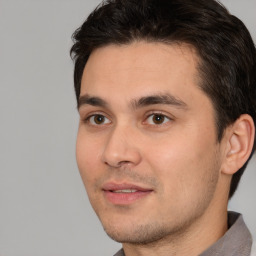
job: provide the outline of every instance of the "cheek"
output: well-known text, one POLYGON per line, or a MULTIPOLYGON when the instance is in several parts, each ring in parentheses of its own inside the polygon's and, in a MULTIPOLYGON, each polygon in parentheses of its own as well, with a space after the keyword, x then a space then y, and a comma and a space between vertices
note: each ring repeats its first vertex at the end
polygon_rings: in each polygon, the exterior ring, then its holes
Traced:
POLYGON ((99 149, 100 148, 99 141, 93 139, 86 135, 81 129, 78 131, 76 147, 76 158, 79 171, 83 181, 87 188, 87 184, 93 184, 93 182, 97 176, 100 169, 99 166, 100 162, 100 158, 99 149))
POLYGON ((170 193, 175 191, 176 196, 181 193, 189 194, 190 192, 200 190, 200 185, 202 188, 202 179, 207 179, 207 175, 211 176, 210 170, 215 161, 215 157, 214 150, 210 151, 209 148, 213 148, 217 146, 213 142, 213 138, 202 138, 199 133, 187 133, 181 132, 180 136, 169 136, 159 143, 155 143, 155 147, 149 147, 145 154, 147 155, 147 159, 155 173, 155 174, 163 185, 164 190, 170 193))
POLYGON ((204 210, 212 199, 218 179, 218 172, 215 163, 215 154, 207 151, 206 143, 198 144, 187 144, 187 140, 179 139, 177 140, 173 139, 161 145, 156 146, 155 149, 148 153, 155 157, 150 159, 150 165, 161 186, 161 190, 158 199, 159 207, 168 222, 173 220, 169 220, 170 216, 176 216, 175 218, 177 222, 183 218, 189 218, 189 215, 197 214, 204 210), (173 213, 171 215, 165 213, 167 212, 173 213))

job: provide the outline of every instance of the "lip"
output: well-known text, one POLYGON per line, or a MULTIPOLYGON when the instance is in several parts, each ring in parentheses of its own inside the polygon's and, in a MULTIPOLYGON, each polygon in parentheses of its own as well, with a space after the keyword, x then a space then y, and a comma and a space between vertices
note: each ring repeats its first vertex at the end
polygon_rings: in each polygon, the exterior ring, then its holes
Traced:
POLYGON ((109 202, 115 205, 127 205, 131 204, 148 196, 153 192, 153 189, 139 186, 140 185, 125 183, 114 183, 110 182, 112 183, 107 183, 103 185, 102 189, 105 197, 109 202), (120 189, 121 190, 137 190, 134 192, 129 193, 125 192, 120 192, 120 189), (115 191, 119 191, 118 193, 113 192, 115 191))

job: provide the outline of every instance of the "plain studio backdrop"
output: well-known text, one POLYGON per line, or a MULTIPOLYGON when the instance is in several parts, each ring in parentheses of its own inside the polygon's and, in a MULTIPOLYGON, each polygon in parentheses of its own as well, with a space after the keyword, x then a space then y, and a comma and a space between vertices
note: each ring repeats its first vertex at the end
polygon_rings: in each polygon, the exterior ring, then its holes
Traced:
MULTIPOLYGON (((0 144, 0 256, 89 256, 112 255, 122 246, 110 240, 104 232, 88 201, 75 161, 75 143, 78 124, 78 117, 73 86, 73 64, 69 56, 69 50, 72 44, 71 35, 76 28, 80 25, 99 2, 98 0, 0 0, 0 144)), ((230 203, 229 208, 243 213, 246 221, 256 240, 256 159, 254 155, 235 196, 230 203)), ((229 10, 243 20, 256 42, 256 0, 222 0, 229 10)))

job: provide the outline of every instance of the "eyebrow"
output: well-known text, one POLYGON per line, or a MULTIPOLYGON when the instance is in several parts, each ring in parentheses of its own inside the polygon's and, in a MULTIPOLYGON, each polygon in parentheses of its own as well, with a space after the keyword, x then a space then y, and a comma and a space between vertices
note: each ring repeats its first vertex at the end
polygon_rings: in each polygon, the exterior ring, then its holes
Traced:
POLYGON ((171 105, 180 108, 187 108, 187 104, 181 100, 172 95, 167 93, 168 94, 159 94, 147 96, 137 99, 132 100, 131 105, 132 103, 133 108, 137 109, 138 108, 147 106, 152 105, 162 104, 167 105, 171 105))
POLYGON ((80 96, 78 102, 77 106, 78 110, 82 105, 89 105, 101 107, 107 107, 108 105, 106 101, 99 97, 89 96, 91 95, 85 94, 87 95, 80 96))
MULTIPOLYGON (((131 104, 132 108, 136 109, 152 105, 158 105, 162 104, 165 105, 170 105, 175 106, 175 107, 184 109, 187 108, 187 104, 181 100, 170 94, 153 94, 155 95, 151 95, 139 98, 140 99, 135 99, 131 100, 131 104)), ((106 108, 110 105, 103 99, 99 97, 93 96, 87 94, 79 97, 77 108, 79 109, 82 105, 88 105, 106 108)))

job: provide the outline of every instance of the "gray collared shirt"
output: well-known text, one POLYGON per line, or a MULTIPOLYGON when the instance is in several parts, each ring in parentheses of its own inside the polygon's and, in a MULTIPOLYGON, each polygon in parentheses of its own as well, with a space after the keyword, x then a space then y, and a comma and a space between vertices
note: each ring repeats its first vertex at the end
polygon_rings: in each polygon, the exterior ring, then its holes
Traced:
MULTIPOLYGON (((228 225, 229 229, 228 230, 223 237, 222 237, 214 244, 202 253, 200 256, 250 256, 251 254, 252 241, 252 237, 245 223, 241 214, 233 212, 228 212, 228 225)), ((113 256, 125 256, 124 252, 122 249, 113 256)))

